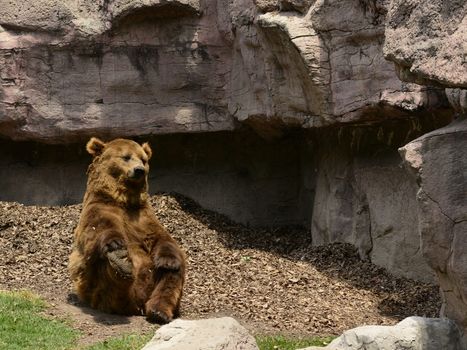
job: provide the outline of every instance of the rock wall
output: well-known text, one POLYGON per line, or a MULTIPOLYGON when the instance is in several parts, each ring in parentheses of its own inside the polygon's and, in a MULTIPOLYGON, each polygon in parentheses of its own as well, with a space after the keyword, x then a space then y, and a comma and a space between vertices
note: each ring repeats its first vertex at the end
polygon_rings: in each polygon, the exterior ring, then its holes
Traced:
POLYGON ((467 345, 467 274, 466 269, 467 253, 464 242, 467 232, 466 219, 467 205, 465 199, 467 191, 467 159, 463 151, 467 141, 467 89, 467 48, 465 39, 467 32, 467 2, 463 1, 420 0, 409 3, 395 0, 391 2, 384 51, 387 58, 395 62, 398 73, 402 80, 444 87, 448 98, 458 118, 450 125, 426 134, 402 147, 400 152, 408 168, 416 180, 419 226, 422 253, 428 263, 436 273, 440 285, 443 301, 441 315, 455 320, 462 330, 465 349, 467 345))
POLYGON ((251 125, 262 135, 269 137, 278 135, 286 128, 308 128, 409 117, 414 114, 443 112, 445 96, 443 89, 429 88, 400 81, 392 64, 384 59, 385 19, 388 1, 334 0, 310 2, 284 2, 240 0, 172 0, 161 2, 156 0, 112 1, 53 1, 49 0, 14 2, 2 0, 0 18, 0 136, 15 140, 27 140, 48 143, 68 143, 81 141, 95 134, 111 137, 177 133, 224 131, 236 129, 242 123, 251 125))
POLYGON ((370 260, 377 265, 386 267, 395 274, 429 282, 435 282, 434 274, 422 255, 418 230, 418 214, 416 196, 417 184, 404 168, 397 151, 397 144, 402 145, 417 135, 433 129, 440 125, 439 120, 415 119, 410 121, 386 123, 378 127, 365 126, 342 129, 319 136, 316 141, 320 146, 318 152, 316 184, 311 226, 311 232, 314 244, 318 245, 334 242, 347 242, 356 246, 362 259, 370 260))
POLYGON ((392 151, 373 157, 367 156, 347 157, 333 153, 322 159, 319 173, 312 219, 312 232, 313 242, 318 245, 334 242, 347 242, 357 246, 361 257, 378 265, 386 267, 395 274, 426 281, 434 282, 433 274, 423 259, 420 249, 420 237, 418 233, 418 221, 415 183, 401 166, 401 161, 396 151, 392 151))
POLYGON ((437 275, 443 298, 442 315, 453 319, 458 322, 463 331, 464 339, 466 339, 467 321, 466 313, 467 309, 467 272, 466 268, 467 256, 466 246, 467 220, 467 204, 465 198, 467 191, 467 159, 463 151, 467 143, 467 122, 464 118, 446 127, 429 133, 401 148, 401 152, 407 164, 415 175, 419 188, 417 195, 419 210, 419 225, 421 237, 421 247, 424 256, 437 275))
POLYGON ((234 121, 226 112, 222 97, 228 71, 229 55, 217 28, 214 15, 199 16, 200 3, 168 2, 94 2, 57 2, 44 1, 26 3, 10 2, 0 16, 0 56, 2 83, 0 94, 0 134, 16 140, 30 140, 51 143, 66 143, 75 142, 92 134, 136 136, 162 133, 231 130, 234 121), (45 16, 35 17, 36 10, 45 16))

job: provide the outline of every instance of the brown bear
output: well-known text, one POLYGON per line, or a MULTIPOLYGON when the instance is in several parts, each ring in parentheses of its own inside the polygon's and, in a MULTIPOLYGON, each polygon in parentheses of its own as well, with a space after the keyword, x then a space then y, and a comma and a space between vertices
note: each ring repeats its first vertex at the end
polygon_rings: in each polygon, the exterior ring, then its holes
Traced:
POLYGON ((147 179, 149 168, 148 161, 153 153, 147 142, 142 145, 128 139, 117 139, 107 143, 92 137, 86 145, 87 150, 94 158, 88 169, 88 181, 79 222, 75 230, 73 248, 69 260, 69 269, 76 293, 81 301, 101 311, 127 315, 144 314, 150 322, 169 323, 178 313, 184 283, 186 263, 184 254, 175 241, 159 223, 148 201, 147 186, 147 179))

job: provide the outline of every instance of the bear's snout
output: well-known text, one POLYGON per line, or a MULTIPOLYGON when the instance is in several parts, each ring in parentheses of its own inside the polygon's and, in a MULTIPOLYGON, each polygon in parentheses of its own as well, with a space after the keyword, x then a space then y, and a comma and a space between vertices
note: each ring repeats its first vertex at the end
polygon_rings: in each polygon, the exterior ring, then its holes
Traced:
POLYGON ((135 179, 140 179, 144 177, 146 173, 145 168, 142 166, 137 166, 130 171, 129 176, 130 178, 135 179))

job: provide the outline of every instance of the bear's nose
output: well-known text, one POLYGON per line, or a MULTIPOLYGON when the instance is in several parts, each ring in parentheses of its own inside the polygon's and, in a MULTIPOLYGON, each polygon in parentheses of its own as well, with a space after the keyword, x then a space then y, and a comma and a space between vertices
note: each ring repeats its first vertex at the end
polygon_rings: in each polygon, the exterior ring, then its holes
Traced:
POLYGON ((145 174, 145 168, 141 166, 140 166, 133 168, 133 177, 137 179, 138 179, 144 176, 145 174))

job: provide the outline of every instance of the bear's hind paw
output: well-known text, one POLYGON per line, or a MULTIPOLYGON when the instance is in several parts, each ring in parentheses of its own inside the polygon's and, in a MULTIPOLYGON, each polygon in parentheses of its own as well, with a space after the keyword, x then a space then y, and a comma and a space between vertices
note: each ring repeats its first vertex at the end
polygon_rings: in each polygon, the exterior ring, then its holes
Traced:
POLYGON ((146 313, 146 317, 149 322, 153 323, 162 324, 166 324, 172 321, 172 317, 161 311, 157 310, 153 310, 146 313))

